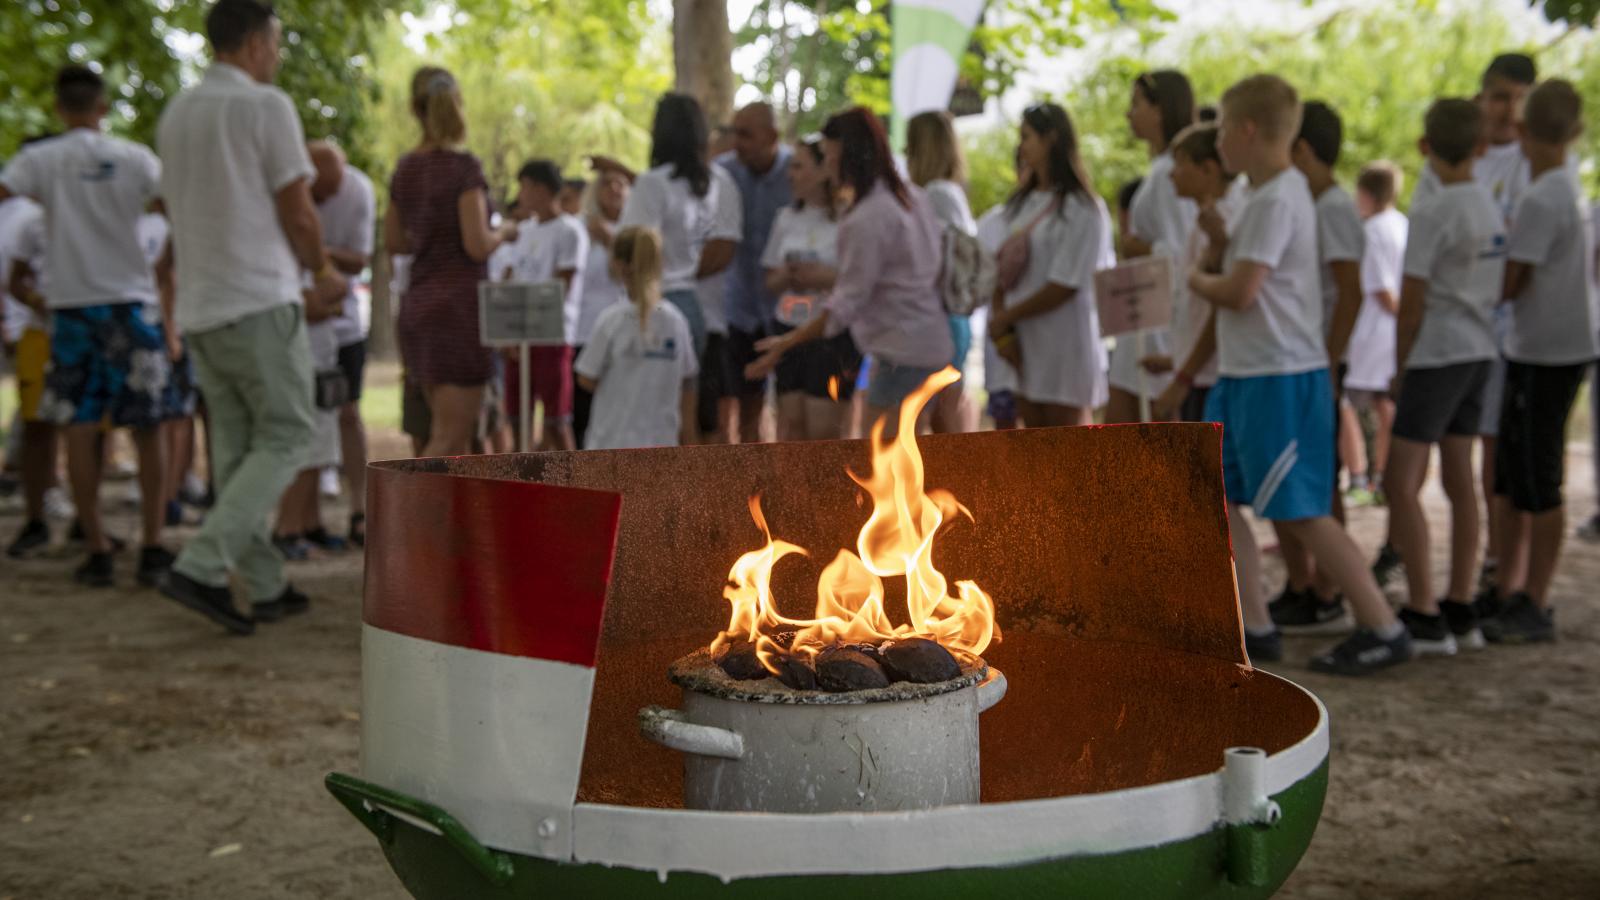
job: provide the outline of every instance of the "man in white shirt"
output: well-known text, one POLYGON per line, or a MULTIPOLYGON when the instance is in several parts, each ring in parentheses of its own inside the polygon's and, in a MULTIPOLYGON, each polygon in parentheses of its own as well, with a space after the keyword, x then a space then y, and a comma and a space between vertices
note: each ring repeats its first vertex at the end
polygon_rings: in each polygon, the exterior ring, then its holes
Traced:
MULTIPOLYGON (((577 448, 572 425, 573 397, 573 358, 580 299, 589 249, 589 234, 581 221, 562 211, 558 203, 563 184, 560 167, 548 160, 531 160, 519 170, 518 213, 524 217, 510 262, 514 281, 526 283, 558 282, 562 285, 564 345, 530 347, 530 390, 544 407, 544 431, 540 446, 544 449, 572 450, 577 448)), ((520 374, 516 354, 511 355, 507 369, 508 414, 515 420, 520 410, 520 374)))
POLYGON ((56 80, 56 112, 68 129, 61 136, 29 145, 0 174, 0 199, 13 195, 31 196, 43 206, 48 237, 45 261, 50 284, 51 362, 39 415, 65 426, 70 480, 89 557, 74 573, 79 582, 93 587, 113 586, 112 542, 104 530, 98 502, 102 465, 103 423, 132 429, 138 453, 143 526, 138 580, 153 585, 172 563, 173 556, 161 545, 164 456, 159 427, 165 418, 170 365, 154 279, 138 239, 138 221, 156 195, 162 167, 147 147, 101 134, 101 121, 109 108, 102 78, 86 66, 64 66, 56 80))
POLYGON ((315 171, 306 153, 300 121, 288 96, 270 85, 280 61, 281 24, 269 7, 255 0, 219 0, 207 15, 206 30, 216 60, 199 84, 168 104, 157 131, 164 167, 161 192, 173 225, 177 323, 188 341, 209 412, 217 500, 199 533, 185 548, 160 586, 165 596, 238 634, 252 634, 257 620, 269 621, 307 609, 309 601, 285 581, 281 558, 270 541, 267 516, 302 464, 313 433, 313 378, 300 297, 302 269, 315 273, 315 295, 341 298, 349 286, 326 253, 310 187, 315 171), (234 605, 228 579, 238 574, 253 607, 253 615, 240 613, 234 605))
POLYGON ((342 310, 332 323, 338 346, 338 368, 344 374, 348 389, 348 401, 338 411, 341 466, 349 494, 350 518, 347 539, 359 547, 365 544, 365 469, 367 462, 367 443, 360 408, 370 316, 356 290, 361 275, 369 263, 374 246, 375 226, 375 205, 373 185, 367 175, 349 164, 340 149, 327 141, 313 141, 307 149, 317 173, 311 188, 323 229, 326 255, 346 278, 349 288, 344 296, 342 310))

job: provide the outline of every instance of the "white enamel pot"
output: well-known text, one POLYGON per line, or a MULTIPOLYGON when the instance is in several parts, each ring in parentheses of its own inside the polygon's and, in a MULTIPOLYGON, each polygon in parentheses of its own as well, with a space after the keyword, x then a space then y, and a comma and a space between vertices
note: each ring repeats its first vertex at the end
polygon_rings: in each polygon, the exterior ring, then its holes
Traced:
POLYGON ((1003 699, 1007 681, 997 669, 981 669, 937 685, 896 684, 887 689, 849 694, 750 692, 674 677, 683 689, 682 710, 650 706, 640 711, 640 729, 644 737, 685 754, 685 806, 692 809, 802 813, 904 810, 979 802, 979 715, 1003 699))

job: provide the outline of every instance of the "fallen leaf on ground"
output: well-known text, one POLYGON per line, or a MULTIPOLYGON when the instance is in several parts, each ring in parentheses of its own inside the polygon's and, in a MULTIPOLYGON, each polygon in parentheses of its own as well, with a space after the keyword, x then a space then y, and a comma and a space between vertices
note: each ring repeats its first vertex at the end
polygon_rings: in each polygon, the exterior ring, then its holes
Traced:
POLYGON ((208 856, 214 859, 234 854, 240 852, 243 848, 242 843, 229 843, 215 848, 209 852, 208 856))

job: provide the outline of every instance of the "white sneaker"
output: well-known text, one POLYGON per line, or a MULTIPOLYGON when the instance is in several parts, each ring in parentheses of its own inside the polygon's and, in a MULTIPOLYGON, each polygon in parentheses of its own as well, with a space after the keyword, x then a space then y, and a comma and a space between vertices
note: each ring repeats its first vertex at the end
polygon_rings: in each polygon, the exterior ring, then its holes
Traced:
POLYGON ((332 499, 340 496, 341 490, 340 477, 337 469, 333 467, 323 468, 320 474, 320 491, 323 497, 332 499))
POLYGON ((76 509, 63 487, 55 486, 46 491, 44 499, 46 518, 64 521, 69 521, 76 518, 76 509))

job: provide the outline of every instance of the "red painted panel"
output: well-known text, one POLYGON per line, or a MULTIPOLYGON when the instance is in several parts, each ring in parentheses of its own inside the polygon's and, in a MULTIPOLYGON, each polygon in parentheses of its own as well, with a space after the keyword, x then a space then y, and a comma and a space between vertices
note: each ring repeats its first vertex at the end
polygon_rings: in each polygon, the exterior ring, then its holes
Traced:
POLYGON ((369 471, 369 528, 363 620, 368 624, 405 635, 483 651, 594 666, 615 548, 622 497, 617 493, 376 467, 369 471))

